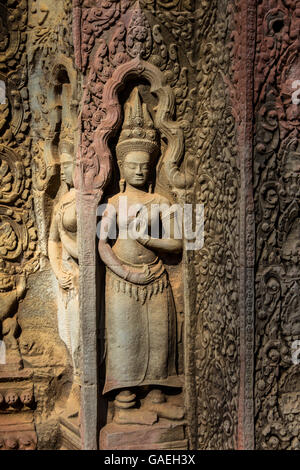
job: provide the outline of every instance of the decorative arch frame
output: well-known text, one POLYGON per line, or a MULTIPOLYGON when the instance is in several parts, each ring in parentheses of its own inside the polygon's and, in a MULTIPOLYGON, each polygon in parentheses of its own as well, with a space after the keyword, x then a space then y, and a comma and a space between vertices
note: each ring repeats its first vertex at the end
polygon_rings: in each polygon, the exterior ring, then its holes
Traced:
MULTIPOLYGON (((122 109, 119 97, 120 92, 129 80, 136 79, 146 79, 150 84, 150 92, 157 97, 158 103, 155 108, 154 125, 160 132, 163 138, 168 142, 162 157, 167 178, 173 191, 179 193, 189 187, 193 181, 193 176, 179 167, 185 151, 183 127, 188 124, 184 121, 177 122, 173 120, 175 109, 175 99, 172 89, 166 83, 163 73, 154 65, 138 56, 118 66, 103 87, 103 94, 101 100, 104 117, 94 132, 92 144, 87 153, 83 152, 83 147, 79 145, 75 178, 75 187, 77 191, 78 236, 80 279, 79 286, 79 303, 81 323, 82 345, 82 404, 81 411, 82 441, 84 449, 94 449, 98 448, 100 413, 98 373, 99 362, 98 356, 100 321, 97 311, 97 289, 96 285, 97 267, 96 241, 94 236, 97 219, 97 208, 102 198, 106 186, 109 182, 112 174, 112 153, 110 147, 110 139, 116 135, 122 123, 122 109), (94 235, 86 236, 87 232, 94 235)), ((186 327, 189 328, 189 302, 186 298, 185 303, 185 308, 187 316, 186 327)), ((187 279, 185 266, 182 278, 187 279)), ((186 281, 184 281, 184 291, 186 292, 186 281)), ((191 380, 186 375, 186 380, 191 380)))
POLYGON ((122 112, 119 97, 119 93, 125 85, 128 80, 135 78, 144 78, 151 84, 150 92, 158 97, 158 104, 155 109, 154 125, 167 140, 168 144, 163 156, 166 172, 170 185, 175 189, 184 189, 192 183, 192 177, 179 169, 184 152, 184 140, 183 127, 185 122, 177 122, 172 119, 175 109, 175 98, 169 85, 166 85, 162 72, 154 65, 138 57, 137 57, 119 66, 113 73, 112 76, 106 83, 103 90, 103 111, 107 117, 101 121, 95 132, 93 146, 95 162, 92 186, 86 181, 90 178, 85 178, 86 165, 84 161, 79 159, 81 182, 79 189, 84 193, 95 193, 101 199, 103 191, 111 176, 112 167, 111 163, 112 155, 109 145, 110 138, 115 135, 122 123, 122 112))

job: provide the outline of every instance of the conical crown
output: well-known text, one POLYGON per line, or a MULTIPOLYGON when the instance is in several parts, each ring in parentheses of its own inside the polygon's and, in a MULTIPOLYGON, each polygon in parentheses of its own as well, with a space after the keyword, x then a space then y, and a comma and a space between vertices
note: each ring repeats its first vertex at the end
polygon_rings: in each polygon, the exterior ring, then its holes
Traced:
POLYGON ((60 135, 59 149, 60 157, 60 161, 61 163, 68 162, 72 162, 74 159, 74 132, 70 125, 68 125, 62 124, 60 135))
POLYGON ((118 144, 116 148, 117 156, 120 159, 124 158, 130 151, 144 151, 148 153, 150 157, 156 157, 159 151, 157 139, 157 134, 151 117, 147 109, 146 104, 142 103, 139 95, 138 88, 134 88, 125 106, 125 114, 124 121, 118 144))

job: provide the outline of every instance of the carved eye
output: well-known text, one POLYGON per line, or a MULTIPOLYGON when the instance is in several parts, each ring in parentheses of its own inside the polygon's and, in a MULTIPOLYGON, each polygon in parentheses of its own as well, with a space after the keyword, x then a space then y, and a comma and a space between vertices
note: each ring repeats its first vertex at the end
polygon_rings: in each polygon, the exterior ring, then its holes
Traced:
POLYGON ((136 167, 137 166, 133 163, 126 163, 126 167, 132 170, 134 170, 136 167))

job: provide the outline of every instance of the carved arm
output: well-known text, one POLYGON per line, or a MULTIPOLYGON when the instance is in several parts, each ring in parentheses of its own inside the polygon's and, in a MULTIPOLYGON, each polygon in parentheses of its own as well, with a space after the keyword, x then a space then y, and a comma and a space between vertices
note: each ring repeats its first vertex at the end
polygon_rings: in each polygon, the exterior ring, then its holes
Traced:
POLYGON ((63 245, 66 249, 67 251, 74 259, 78 259, 78 253, 77 240, 73 238, 65 232, 61 232, 61 241, 63 245))
POLYGON ((107 229, 105 233, 101 232, 100 241, 99 239, 98 249, 100 257, 106 266, 113 272, 118 276, 123 279, 136 284, 146 284, 152 281, 154 278, 150 273, 150 276, 145 268, 145 273, 138 272, 134 270, 128 269, 128 267, 123 265, 116 255, 114 253, 111 247, 108 242, 111 224, 115 222, 113 219, 106 217, 101 222, 107 224, 105 228, 107 229))
POLYGON ((169 233, 170 236, 167 238, 155 238, 145 235, 142 237, 138 237, 137 241, 146 247, 157 251, 161 251, 169 253, 180 253, 182 250, 183 244, 181 239, 175 239, 175 229, 177 222, 177 220, 174 213, 169 213, 161 218, 162 222, 162 226, 165 233, 169 233))
POLYGON ((50 228, 49 240, 48 241, 48 251, 50 263, 56 277, 60 284, 62 288, 66 289, 72 287, 72 277, 71 273, 65 273, 62 268, 62 245, 59 234, 57 216, 58 218, 58 212, 59 211, 55 210, 53 216, 50 228))

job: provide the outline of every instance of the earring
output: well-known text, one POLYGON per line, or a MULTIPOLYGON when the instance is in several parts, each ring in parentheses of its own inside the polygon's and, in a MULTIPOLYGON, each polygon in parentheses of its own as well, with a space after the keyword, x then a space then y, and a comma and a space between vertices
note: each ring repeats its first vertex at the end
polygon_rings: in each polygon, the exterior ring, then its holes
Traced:
POLYGON ((119 184, 120 192, 124 193, 125 191, 126 183, 125 179, 121 178, 119 182, 119 184))
POLYGON ((149 185, 148 191, 149 193, 153 193, 153 185, 151 182, 149 185))

